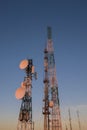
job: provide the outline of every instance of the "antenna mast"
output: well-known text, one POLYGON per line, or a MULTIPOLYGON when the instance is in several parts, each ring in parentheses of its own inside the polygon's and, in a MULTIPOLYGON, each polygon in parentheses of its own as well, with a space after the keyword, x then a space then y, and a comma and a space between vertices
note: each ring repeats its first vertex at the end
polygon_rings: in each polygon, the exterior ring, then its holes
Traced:
POLYGON ((68 130, 67 125, 66 126, 66 130, 68 130))
POLYGON ((48 55, 47 49, 45 49, 44 52, 44 72, 45 74, 43 84, 44 82, 44 100, 43 98, 44 105, 43 109, 44 121, 44 130, 50 130, 49 127, 49 113, 50 115, 49 108, 49 85, 48 72, 48 59, 47 55, 48 55))
POLYGON ((72 130, 71 118, 70 109, 68 110, 69 114, 69 120, 70 126, 70 130, 72 130))
POLYGON ((20 88, 18 89, 20 90, 19 92, 17 88, 17 90, 15 96, 16 94, 16 98, 18 98, 22 100, 21 107, 20 109, 18 121, 17 130, 34 130, 34 122, 32 120, 32 77, 35 77, 36 79, 36 72, 34 72, 34 68, 32 59, 27 59, 29 60, 23 60, 20 64, 20 69, 24 69, 26 73, 26 77, 24 77, 24 81, 22 83, 20 88), (21 96, 19 95, 22 94, 25 89, 25 93, 21 96))
MULTIPOLYGON (((47 97, 49 98, 47 99, 48 101, 49 106, 48 104, 47 109, 46 108, 45 106, 46 102, 45 100, 44 109, 45 107, 44 111, 46 109, 48 113, 47 119, 48 121, 48 123, 47 122, 45 119, 44 122, 46 124, 48 124, 48 125, 47 129, 45 129, 45 127, 44 126, 44 130, 58 130, 62 130, 61 120, 60 109, 59 97, 58 90, 58 86, 56 76, 56 70, 55 65, 54 52, 52 38, 51 27, 48 27, 47 29, 48 33, 47 36, 48 34, 47 39, 48 37, 47 42, 47 46, 44 52, 44 59, 45 75, 45 79, 47 79, 45 83, 44 81, 44 86, 45 84, 44 88, 47 88, 47 95, 48 95, 47 97)), ((45 94, 46 96, 46 92, 44 92, 45 94)), ((46 116, 46 112, 45 115, 43 116, 46 116)))
POLYGON ((79 115, 79 111, 77 109, 77 118, 78 118, 79 130, 81 130, 81 127, 79 115))

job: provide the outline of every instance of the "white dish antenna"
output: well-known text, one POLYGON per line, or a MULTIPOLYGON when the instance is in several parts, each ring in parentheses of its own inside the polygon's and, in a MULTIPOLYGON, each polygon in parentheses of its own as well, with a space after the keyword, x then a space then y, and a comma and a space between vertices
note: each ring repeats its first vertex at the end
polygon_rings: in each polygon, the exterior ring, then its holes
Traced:
POLYGON ((20 99, 24 97, 25 93, 25 89, 21 87, 17 89, 15 93, 15 97, 18 99, 20 99))
POLYGON ((22 60, 19 66, 20 69, 25 69, 28 65, 28 60, 24 59, 26 60, 22 60))

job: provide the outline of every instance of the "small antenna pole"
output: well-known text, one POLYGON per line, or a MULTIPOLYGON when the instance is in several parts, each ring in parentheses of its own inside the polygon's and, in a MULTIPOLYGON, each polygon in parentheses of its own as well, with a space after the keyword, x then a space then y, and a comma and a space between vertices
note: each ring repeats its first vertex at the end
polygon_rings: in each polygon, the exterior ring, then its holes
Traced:
POLYGON ((69 120, 70 126, 70 130, 72 130, 71 118, 70 109, 68 110, 69 114, 69 120))
POLYGON ((81 127, 79 115, 79 111, 77 109, 77 118, 78 118, 79 130, 81 130, 81 127))

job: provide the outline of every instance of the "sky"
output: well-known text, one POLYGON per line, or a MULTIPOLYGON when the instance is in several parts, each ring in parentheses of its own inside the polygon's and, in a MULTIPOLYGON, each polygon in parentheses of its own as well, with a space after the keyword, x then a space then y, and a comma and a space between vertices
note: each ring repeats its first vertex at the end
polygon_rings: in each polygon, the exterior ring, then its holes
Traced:
POLYGON ((39 0, 35 1, 25 0, 0 0, 0 130, 16 130, 17 128, 18 118, 21 104, 21 100, 17 100, 15 97, 15 92, 18 87, 20 87, 22 81, 24 80, 25 72, 19 68, 19 63, 20 65, 21 60, 29 58, 29 59, 33 59, 33 63, 35 67, 35 70, 38 74, 38 80, 33 79, 32 84, 33 85, 32 92, 33 114, 33 119, 35 122, 35 130, 43 129, 43 124, 42 120, 43 116, 42 114, 44 85, 43 83, 44 73, 43 58, 44 60, 44 49, 47 42, 47 26, 52 26, 52 37, 54 49, 54 53, 56 66, 56 71, 58 83, 59 96, 60 102, 61 115, 63 130, 65 130, 66 124, 69 130, 69 124, 68 109, 70 108, 71 111, 72 125, 73 130, 79 130, 77 116, 75 111, 79 110, 80 121, 82 130, 87 130, 87 1, 85 0, 43 0, 45 1, 39 0))

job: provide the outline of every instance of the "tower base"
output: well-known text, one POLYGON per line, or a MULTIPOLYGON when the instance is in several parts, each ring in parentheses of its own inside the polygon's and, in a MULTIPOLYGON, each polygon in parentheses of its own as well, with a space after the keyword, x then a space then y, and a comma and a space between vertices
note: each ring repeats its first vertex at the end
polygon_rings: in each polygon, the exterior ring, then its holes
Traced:
POLYGON ((27 121, 29 122, 23 121, 18 120, 20 121, 18 121, 17 130, 34 130, 34 122, 31 122, 27 121))

